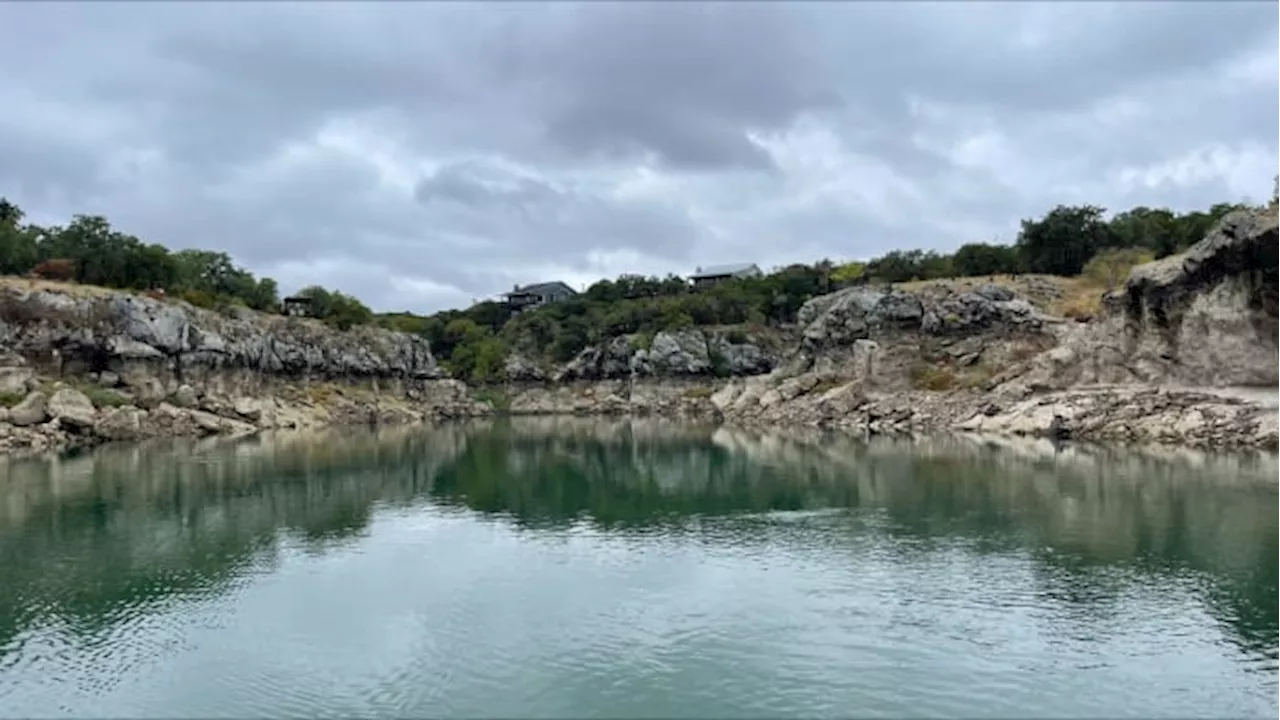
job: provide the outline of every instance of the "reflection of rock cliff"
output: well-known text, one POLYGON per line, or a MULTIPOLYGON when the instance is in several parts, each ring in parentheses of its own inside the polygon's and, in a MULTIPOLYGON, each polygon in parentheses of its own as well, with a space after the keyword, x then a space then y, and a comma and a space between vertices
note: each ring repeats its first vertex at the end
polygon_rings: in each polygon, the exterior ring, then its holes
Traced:
POLYGON ((70 459, 0 461, 0 543, 6 563, 0 590, 0 646, 41 618, 15 609, 34 607, 89 626, 114 622, 120 605, 163 608, 165 599, 231 592, 241 577, 278 561, 283 547, 319 552, 359 540, 383 508, 410 506, 486 514, 488 521, 558 531, 591 523, 594 532, 647 532, 666 527, 671 536, 718 544, 727 538, 713 529, 737 522, 748 529, 732 542, 759 542, 780 511, 845 509, 866 521, 851 524, 851 553, 860 532, 917 540, 955 539, 986 552, 1022 554, 1024 547, 1053 547, 1056 552, 1029 559, 1055 576, 1089 567, 1123 567, 1125 577, 1206 573, 1248 586, 1236 594, 1208 598, 1251 644, 1274 648, 1275 617, 1246 602, 1276 582, 1275 456, 1136 453, 1083 446, 1057 452, 1049 443, 1025 441, 995 445, 959 437, 921 442, 881 439, 869 442, 813 431, 793 436, 766 435, 738 428, 592 418, 518 418, 406 431, 300 434, 271 439, 187 441, 180 453, 167 444, 104 448, 70 459), (18 590, 45 594, 51 601, 37 604, 18 590))

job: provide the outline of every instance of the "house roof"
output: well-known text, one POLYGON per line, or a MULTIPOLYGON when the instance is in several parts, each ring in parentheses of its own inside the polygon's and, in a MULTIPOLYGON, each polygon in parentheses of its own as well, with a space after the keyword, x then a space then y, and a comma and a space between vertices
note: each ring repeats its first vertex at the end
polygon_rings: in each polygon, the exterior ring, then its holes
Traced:
POLYGON ((732 263, 702 267, 696 272, 689 277, 694 278, 716 277, 720 276, 733 275, 747 271, 758 270, 758 267, 753 263, 732 263))
POLYGON ((551 282, 536 283, 524 286, 517 286, 513 292, 507 294, 538 294, 560 290, 564 290, 571 294, 576 294, 576 291, 569 285, 561 281, 549 281, 551 282))

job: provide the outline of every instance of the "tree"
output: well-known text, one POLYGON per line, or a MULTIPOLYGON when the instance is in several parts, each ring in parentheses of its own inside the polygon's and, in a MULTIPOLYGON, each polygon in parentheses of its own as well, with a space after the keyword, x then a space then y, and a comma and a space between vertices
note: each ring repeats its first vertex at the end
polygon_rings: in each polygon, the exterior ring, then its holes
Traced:
POLYGON ((1017 273, 1020 269, 1018 255, 1015 248, 1005 245, 982 243, 971 243, 960 247, 952 258, 952 269, 958 275, 967 277, 1017 273))
POLYGON ((20 226, 25 214, 18 206, 12 203, 5 198, 0 197, 0 228, 8 227, 16 229, 20 226))
POLYGON ((357 299, 338 291, 331 291, 319 286, 309 286, 298 292, 298 296, 308 298, 311 302, 311 315, 343 330, 347 330, 356 325, 367 324, 373 320, 372 311, 357 299))
POLYGON ((1159 258, 1177 251, 1179 240, 1179 217, 1169 209, 1159 208, 1138 207, 1116 214, 1109 223, 1114 248, 1146 248, 1159 258))
POLYGON ((1132 269, 1138 265, 1154 260, 1153 252, 1144 248, 1107 248, 1098 253, 1083 267, 1083 276, 1104 287, 1109 292, 1127 278, 1132 269))
POLYGON ((1031 272, 1068 276, 1079 275, 1085 263, 1101 249, 1115 246, 1110 226, 1103 220, 1104 208, 1087 206, 1057 206, 1041 220, 1024 220, 1016 244, 1023 266, 1031 272))

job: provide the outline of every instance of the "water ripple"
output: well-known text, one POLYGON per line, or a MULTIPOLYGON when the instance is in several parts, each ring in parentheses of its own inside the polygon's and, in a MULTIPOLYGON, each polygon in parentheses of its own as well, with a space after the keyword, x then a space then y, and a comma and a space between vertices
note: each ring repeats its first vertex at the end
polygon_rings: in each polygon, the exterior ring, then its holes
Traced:
POLYGON ((177 462, 171 474, 79 473, 94 496, 51 501, 0 523, 0 715, 259 717, 312 716, 550 717, 1269 716, 1277 711, 1275 488, 1264 485, 1208 487, 1186 475, 1119 458, 1125 473, 1072 473, 1060 463, 978 455, 931 463, 909 454, 787 450, 786 462, 692 440, 528 438, 497 428, 374 443, 343 457, 340 442, 302 448, 298 459, 264 444, 270 463, 247 451, 177 462))

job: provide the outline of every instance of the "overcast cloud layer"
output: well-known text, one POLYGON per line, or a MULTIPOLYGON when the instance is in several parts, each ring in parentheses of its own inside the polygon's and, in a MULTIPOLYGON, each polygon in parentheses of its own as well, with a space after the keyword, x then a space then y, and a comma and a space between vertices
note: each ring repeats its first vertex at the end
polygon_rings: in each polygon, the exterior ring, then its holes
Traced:
POLYGON ((752 261, 766 267, 797 261, 867 258, 895 248, 953 249, 966 241, 1013 238, 1019 218, 1040 215, 1057 203, 1093 202, 1115 209, 1154 203, 1184 209, 1268 195, 1278 158, 1277 5, 1273 2, 723 4, 351 3, 94 3, 0 2, 0 190, 40 222, 64 222, 72 213, 103 213, 120 229, 174 247, 220 248, 289 291, 316 282, 358 295, 377 310, 437 311, 533 281, 563 279, 576 286, 625 272, 686 274, 699 264, 752 261))

